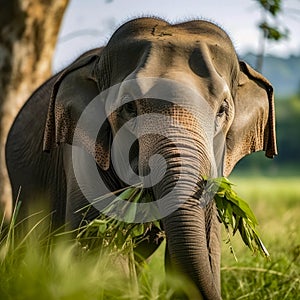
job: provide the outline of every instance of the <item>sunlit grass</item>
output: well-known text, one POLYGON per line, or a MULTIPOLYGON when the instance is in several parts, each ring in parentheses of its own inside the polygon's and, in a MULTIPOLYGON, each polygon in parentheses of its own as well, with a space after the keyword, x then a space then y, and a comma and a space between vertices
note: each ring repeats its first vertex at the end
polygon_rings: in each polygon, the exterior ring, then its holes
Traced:
POLYGON ((247 200, 254 212, 260 224, 259 229, 262 238, 271 255, 271 260, 267 261, 260 257, 252 257, 249 252, 240 241, 239 237, 233 238, 233 243, 238 259, 237 263, 230 254, 227 245, 223 243, 222 260, 222 294, 224 299, 298 299, 300 292, 300 235, 299 231, 300 221, 300 178, 266 178, 262 177, 258 178, 241 178, 235 177, 230 179, 236 184, 235 189, 241 197, 247 200))
MULTIPOLYGON (((176 288, 185 284, 175 279, 167 285, 165 279, 163 261, 164 255, 164 244, 160 247, 149 262, 138 269, 138 274, 131 274, 127 261, 112 253, 105 253, 99 250, 85 252, 73 241, 68 241, 64 238, 43 241, 38 233, 39 225, 21 242, 12 243, 2 240, 0 244, 0 299, 16 300, 21 299, 82 299, 171 299, 176 288)), ((300 221, 300 178, 242 178, 234 177, 230 180, 237 185, 233 188, 250 204, 260 224, 259 229, 261 236, 271 255, 272 260, 268 261, 260 256, 254 257, 238 236, 234 237, 232 242, 238 259, 237 263, 224 242, 222 248, 222 295, 224 299, 296 299, 300 293, 300 235, 299 231, 300 221)))

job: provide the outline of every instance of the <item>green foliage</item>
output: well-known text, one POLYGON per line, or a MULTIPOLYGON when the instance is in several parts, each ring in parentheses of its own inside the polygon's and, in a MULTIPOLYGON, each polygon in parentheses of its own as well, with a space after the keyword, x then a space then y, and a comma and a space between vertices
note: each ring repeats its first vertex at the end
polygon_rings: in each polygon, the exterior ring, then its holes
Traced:
POLYGON ((275 16, 280 12, 282 8, 281 7, 281 0, 256 0, 263 8, 264 9, 269 12, 274 16, 275 16))
POLYGON ((245 245, 254 253, 259 252, 263 256, 268 258, 269 254, 266 248, 260 238, 255 227, 258 223, 254 214, 247 203, 241 198, 237 194, 232 188, 232 183, 227 178, 221 177, 223 178, 211 179, 207 179, 207 190, 209 191, 216 192, 214 197, 219 217, 228 235, 227 243, 230 243, 230 248, 236 259, 236 257, 231 242, 230 234, 232 230, 232 237, 238 231, 245 245))
POLYGON ((300 136, 299 132, 300 124, 300 95, 295 96, 285 100, 279 101, 277 107, 278 115, 277 119, 278 124, 277 128, 278 136, 278 146, 280 155, 278 159, 280 163, 287 163, 294 164, 295 167, 300 164, 300 158, 299 154, 300 144, 300 136))
MULTIPOLYGON (((263 21, 259 24, 259 28, 263 31, 265 39, 273 40, 277 41, 288 37, 288 32, 287 28, 281 29, 277 26, 272 25, 267 21, 267 17, 265 17, 263 21)), ((256 0, 264 11, 270 14, 274 18, 276 18, 278 14, 282 11, 282 1, 280 0, 256 0)))
MULTIPOLYGON (((160 229, 159 221, 155 221, 143 224, 134 222, 137 211, 137 207, 135 204, 142 202, 148 202, 152 201, 152 196, 148 190, 144 188, 140 185, 125 188, 115 194, 120 193, 105 209, 101 215, 96 219, 81 227, 77 236, 78 241, 85 249, 93 249, 97 247, 107 248, 110 251, 121 251, 123 254, 130 255, 136 245, 143 241, 146 233, 150 230, 153 225, 160 229), (127 222, 118 219, 120 215, 126 218, 127 222), (115 215, 118 210, 119 216, 115 215), (127 201, 128 205, 127 206, 125 201, 127 201), (122 201, 120 206, 120 200, 122 201)), ((101 201, 110 196, 106 195, 95 200, 96 201, 101 201)))
POLYGON ((259 28, 264 32, 264 36, 266 39, 278 41, 284 38, 287 38, 288 36, 288 31, 286 28, 283 32, 280 28, 273 26, 271 26, 265 21, 259 24, 259 28))
MULTIPOLYGON (((108 248, 111 251, 121 250, 122 252, 130 257, 135 246, 144 239, 147 232, 154 225, 159 228, 159 221, 142 224, 134 223, 136 216, 136 204, 143 202, 150 202, 154 200, 152 195, 140 185, 137 186, 133 186, 123 189, 120 195, 112 201, 101 216, 81 228, 80 232, 77 236, 77 239, 82 246, 87 249, 92 249, 96 247, 108 248), (119 213, 130 222, 118 221, 118 216, 114 214, 115 210, 119 213), (121 208, 119 204, 121 200, 126 200, 121 204, 121 208)), ((269 254, 258 234, 256 228, 258 224, 254 214, 247 203, 236 194, 232 187, 233 184, 225 177, 212 179, 210 178, 205 178, 206 183, 205 192, 208 196, 213 195, 216 204, 219 217, 225 227, 228 234, 228 243, 230 243, 231 228, 233 237, 238 231, 242 239, 247 247, 254 253, 258 252, 265 257, 269 257, 269 254)), ((103 200, 105 196, 96 200, 103 200)), ((233 254, 234 252, 231 246, 233 254)))

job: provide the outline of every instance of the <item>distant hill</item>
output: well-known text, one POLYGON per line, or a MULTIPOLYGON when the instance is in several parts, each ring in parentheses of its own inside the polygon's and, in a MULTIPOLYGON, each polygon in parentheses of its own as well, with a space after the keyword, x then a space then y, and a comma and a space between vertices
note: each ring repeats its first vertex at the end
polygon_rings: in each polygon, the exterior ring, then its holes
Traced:
MULTIPOLYGON (((287 58, 278 57, 274 56, 266 56, 264 59, 264 63, 262 72, 265 77, 272 83, 275 90, 275 94, 277 97, 281 97, 293 95, 300 92, 300 56, 291 56, 287 58)), ((240 57, 248 63, 253 67, 255 67, 256 57, 254 54, 249 53, 240 57)))

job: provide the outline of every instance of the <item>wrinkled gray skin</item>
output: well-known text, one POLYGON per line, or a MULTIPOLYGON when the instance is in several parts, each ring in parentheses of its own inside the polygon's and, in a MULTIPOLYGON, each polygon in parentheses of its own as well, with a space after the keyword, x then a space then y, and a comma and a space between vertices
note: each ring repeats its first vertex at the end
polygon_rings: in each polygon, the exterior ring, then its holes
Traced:
MULTIPOLYGON (((70 149, 74 127, 84 107, 102 91, 129 78, 155 77, 172 79, 200 93, 212 109, 215 117, 203 121, 209 124, 218 124, 218 128, 226 138, 223 154, 223 175, 229 175, 236 162, 244 156, 254 151, 265 150, 268 157, 273 157, 276 153, 272 88, 269 82, 245 63, 239 61, 229 38, 223 30, 210 22, 196 21, 173 25, 159 19, 143 18, 128 22, 117 30, 106 47, 93 50, 84 54, 71 65, 48 81, 34 93, 19 113, 9 134, 6 147, 6 158, 13 191, 13 199, 17 198, 18 188, 22 187, 20 198, 22 202, 20 218, 25 217, 30 211, 46 204, 53 213, 52 218, 55 227, 66 223, 73 229, 79 225, 82 215, 73 212, 87 203, 74 178, 70 149)), ((131 152, 132 167, 141 174, 148 173, 148 159, 155 154, 162 154, 168 163, 165 177, 152 189, 157 199, 166 194, 174 187, 179 173, 184 174, 183 183, 177 190, 175 199, 166 199, 166 206, 172 205, 173 201, 183 201, 181 207, 161 220, 166 236, 166 270, 175 270, 186 276, 193 282, 204 299, 221 299, 220 284, 220 226, 213 201, 204 207, 199 204, 198 197, 190 196, 190 189, 201 188, 202 176, 210 174, 212 162, 208 152, 207 140, 197 128, 197 113, 193 114, 169 103, 143 99, 122 107, 120 111, 110 116, 100 131, 95 160, 102 178, 113 191, 125 186, 116 175, 110 161, 110 147, 114 134, 127 119, 150 112, 162 113, 178 119, 185 126, 184 134, 178 129, 176 139, 183 142, 177 148, 168 140, 154 135, 142 137, 131 152)), ((158 245, 155 228, 149 234, 149 241, 141 251, 145 257, 149 256, 158 245)), ((97 216, 98 211, 91 209, 85 218, 90 220, 97 216)), ((161 135, 167 134, 168 128, 172 129, 172 124, 163 124, 161 135)), ((192 103, 194 111, 201 110, 196 103, 192 103)), ((134 128, 152 125, 145 122, 134 128)), ((209 136, 211 144, 215 136, 209 136)))

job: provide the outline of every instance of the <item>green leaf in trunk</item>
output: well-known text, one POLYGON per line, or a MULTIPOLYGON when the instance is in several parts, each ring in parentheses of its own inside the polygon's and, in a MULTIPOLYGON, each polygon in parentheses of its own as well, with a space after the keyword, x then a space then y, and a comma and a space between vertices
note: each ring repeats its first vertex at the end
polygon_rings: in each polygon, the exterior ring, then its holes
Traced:
MULTIPOLYGON (((137 185, 115 192, 120 195, 108 206, 100 217, 83 227, 77 238, 78 242, 91 238, 99 237, 103 245, 112 249, 118 248, 119 249, 133 249, 138 242, 144 237, 148 229, 153 225, 160 228, 159 220, 144 224, 135 224, 134 221, 136 217, 138 203, 152 202, 154 199, 153 195, 148 190, 143 188, 142 185, 137 185), (128 222, 120 221, 114 218, 112 212, 120 213, 128 222), (124 201, 128 201, 128 205, 124 205, 124 201), (124 200, 120 203, 119 199, 124 200)), ((216 204, 218 216, 227 231, 228 237, 227 242, 234 257, 235 254, 230 241, 230 235, 234 236, 237 230, 246 246, 254 253, 258 252, 265 257, 269 258, 269 253, 257 233, 256 226, 258 223, 254 214, 248 204, 241 198, 237 194, 232 188, 233 184, 225 177, 210 179, 212 178, 204 178, 206 185, 204 192, 213 197, 216 204)), ((103 196, 96 199, 100 201, 106 198, 103 196)), ((145 210, 145 214, 149 213, 145 210)))
MULTIPOLYGON (((266 248, 259 237, 255 228, 258 223, 255 216, 247 202, 240 198, 232 188, 233 184, 225 177, 212 179, 208 178, 204 178, 207 183, 207 188, 212 191, 216 191, 214 197, 219 217, 229 235, 229 227, 232 231, 233 236, 238 230, 241 237, 246 246, 254 253, 259 252, 263 256, 268 258, 270 256, 266 248)), ((229 244, 230 242, 230 234, 229 236, 229 244)))

